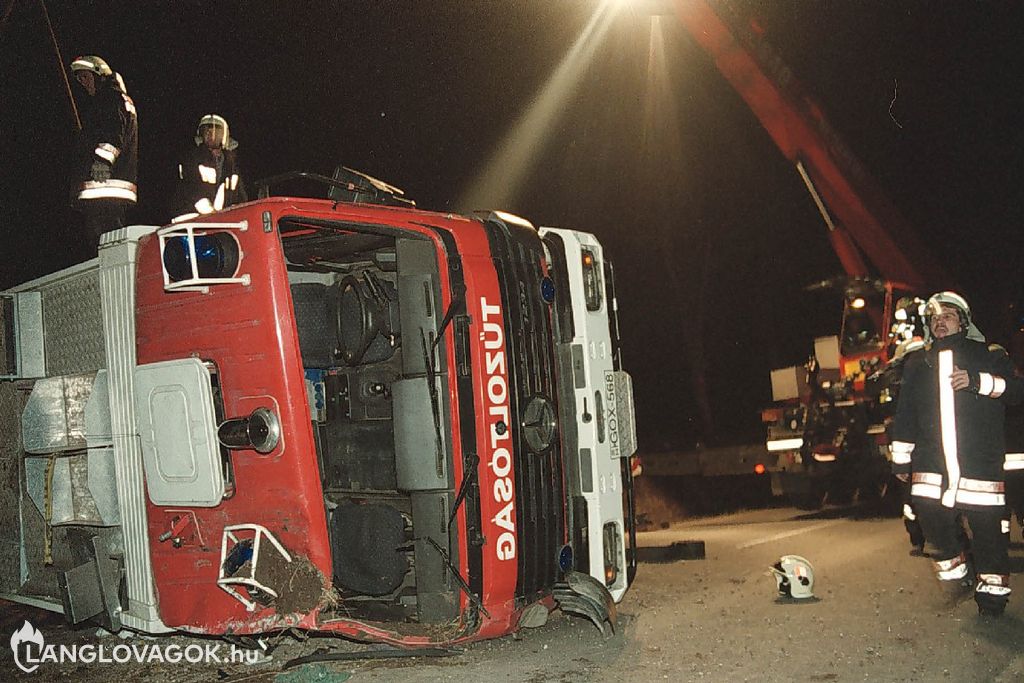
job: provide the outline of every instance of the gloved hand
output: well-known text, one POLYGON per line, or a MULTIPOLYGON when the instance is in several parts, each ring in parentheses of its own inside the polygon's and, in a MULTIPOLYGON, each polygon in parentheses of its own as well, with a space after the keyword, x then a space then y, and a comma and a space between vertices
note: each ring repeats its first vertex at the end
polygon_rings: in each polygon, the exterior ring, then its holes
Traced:
POLYGON ((112 175, 112 170, 109 164, 99 160, 95 160, 92 165, 90 173, 92 181, 100 182, 104 182, 110 179, 112 175))
POLYGON ((971 393, 978 393, 980 386, 980 379, 978 371, 970 371, 954 366, 954 371, 950 377, 952 386, 955 391, 965 390, 971 393))

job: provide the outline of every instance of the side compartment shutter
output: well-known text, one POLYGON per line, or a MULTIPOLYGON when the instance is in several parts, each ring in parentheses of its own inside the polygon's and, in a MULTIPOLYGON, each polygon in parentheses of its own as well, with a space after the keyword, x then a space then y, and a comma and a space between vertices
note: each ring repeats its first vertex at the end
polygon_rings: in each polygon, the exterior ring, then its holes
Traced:
POLYGON ((213 507, 219 504, 224 495, 224 482, 209 370, 197 359, 189 358, 137 366, 135 373, 135 400, 147 487, 151 501, 157 505, 182 505, 213 507))

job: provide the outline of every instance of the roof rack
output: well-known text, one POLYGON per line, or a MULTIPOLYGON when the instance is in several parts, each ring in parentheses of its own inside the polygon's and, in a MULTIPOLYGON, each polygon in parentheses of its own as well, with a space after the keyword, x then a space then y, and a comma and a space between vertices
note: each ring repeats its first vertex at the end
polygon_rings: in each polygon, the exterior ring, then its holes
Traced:
POLYGON ((401 189, 368 175, 340 165, 335 169, 333 178, 315 173, 294 171, 255 181, 259 198, 266 198, 270 196, 269 190, 271 186, 290 180, 302 178, 314 181, 328 186, 328 198, 337 201, 411 207, 415 207, 415 201, 404 197, 404 193, 401 189))

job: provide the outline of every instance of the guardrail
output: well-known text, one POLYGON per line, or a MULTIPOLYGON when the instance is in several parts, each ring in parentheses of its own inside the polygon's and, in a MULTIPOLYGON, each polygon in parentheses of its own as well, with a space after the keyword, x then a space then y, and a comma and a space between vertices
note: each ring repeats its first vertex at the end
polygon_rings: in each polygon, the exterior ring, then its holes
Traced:
POLYGON ((641 452, 640 457, 644 476, 729 476, 767 473, 774 466, 777 459, 769 453, 763 443, 700 449, 689 451, 674 451, 653 453, 641 452), (759 464, 763 469, 756 469, 759 464))

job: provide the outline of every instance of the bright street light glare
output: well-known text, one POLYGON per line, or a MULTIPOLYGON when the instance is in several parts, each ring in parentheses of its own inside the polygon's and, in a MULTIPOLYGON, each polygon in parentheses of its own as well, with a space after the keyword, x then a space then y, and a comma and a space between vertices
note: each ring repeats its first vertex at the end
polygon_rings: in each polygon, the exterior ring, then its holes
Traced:
POLYGON ((459 206, 467 211, 508 206, 515 197, 525 178, 561 116, 566 111, 566 104, 579 86, 581 77, 612 22, 615 13, 606 0, 596 11, 570 50, 527 110, 505 136, 497 151, 491 158, 486 167, 460 199, 459 206))

